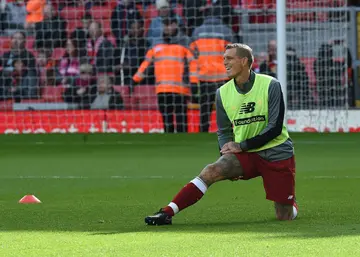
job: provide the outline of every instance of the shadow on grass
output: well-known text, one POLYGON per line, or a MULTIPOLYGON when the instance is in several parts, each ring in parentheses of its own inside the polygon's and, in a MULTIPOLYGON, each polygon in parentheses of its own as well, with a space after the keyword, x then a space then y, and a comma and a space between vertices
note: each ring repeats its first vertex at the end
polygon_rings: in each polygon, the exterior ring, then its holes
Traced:
POLYGON ((192 215, 185 215, 174 218, 173 225, 169 226, 149 226, 145 225, 142 217, 128 217, 116 219, 114 215, 109 215, 107 219, 103 220, 95 220, 89 217, 85 217, 78 219, 74 219, 74 217, 68 217, 64 211, 64 216, 52 215, 38 216, 34 219, 29 217, 25 220, 19 220, 15 217, 0 225, 0 232, 22 231, 53 232, 81 232, 86 233, 90 236, 99 236, 124 235, 128 233, 148 233, 152 234, 163 233, 187 233, 214 234, 218 233, 223 234, 247 234, 256 236, 258 240, 266 240, 270 238, 317 238, 347 236, 360 236, 360 225, 354 221, 344 221, 314 219, 313 217, 302 217, 294 221, 278 221, 273 218, 264 219, 260 217, 258 220, 254 216, 251 220, 238 221, 233 216, 226 220, 217 220, 211 221, 210 215, 205 219, 203 215, 201 219, 192 215))
POLYGON ((247 221, 212 222, 194 223, 176 223, 170 226, 156 226, 138 225, 131 229, 127 229, 91 232, 90 235, 112 235, 125 233, 138 232, 165 233, 214 233, 229 234, 244 233, 261 234, 265 235, 257 238, 257 240, 265 240, 271 238, 318 238, 344 236, 360 236, 360 224, 353 224, 339 225, 320 223, 316 224, 307 222, 306 219, 300 219, 296 221, 278 221, 274 219, 267 219, 269 220, 247 221))

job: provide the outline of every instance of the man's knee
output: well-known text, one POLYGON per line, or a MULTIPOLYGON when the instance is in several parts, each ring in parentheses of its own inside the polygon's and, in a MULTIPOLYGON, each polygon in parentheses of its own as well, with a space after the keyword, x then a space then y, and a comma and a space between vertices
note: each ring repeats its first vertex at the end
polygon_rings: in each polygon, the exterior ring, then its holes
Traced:
POLYGON ((279 220, 291 220, 295 219, 297 215, 297 211, 295 207, 292 205, 285 204, 275 203, 275 208, 276 218, 279 220))
POLYGON ((233 154, 226 154, 222 156, 214 163, 207 165, 200 174, 199 177, 209 186, 214 183, 218 181, 229 179, 233 180, 242 176, 243 176, 243 171, 240 163, 236 156, 233 154))
POLYGON ((201 172, 199 176, 200 180, 201 179, 209 186, 214 183, 223 179, 221 168, 217 163, 211 163, 213 164, 208 164, 201 172))

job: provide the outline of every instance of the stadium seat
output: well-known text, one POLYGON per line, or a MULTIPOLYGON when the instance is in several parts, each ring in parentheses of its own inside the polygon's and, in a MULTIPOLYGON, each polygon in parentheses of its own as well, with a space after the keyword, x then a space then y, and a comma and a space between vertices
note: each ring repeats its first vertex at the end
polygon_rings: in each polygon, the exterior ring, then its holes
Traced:
POLYGON ((292 13, 287 17, 287 21, 290 22, 310 21, 314 21, 315 19, 315 12, 303 13, 305 12, 297 12, 296 9, 298 9, 305 8, 310 9, 314 8, 314 4, 313 1, 301 0, 291 0, 287 1, 287 9, 288 7, 292 13), (293 10, 290 9, 295 9, 293 10))
POLYGON ((134 88, 133 96, 134 100, 135 108, 140 109, 138 110, 155 109, 153 110, 158 109, 157 98, 157 96, 155 92, 155 86, 151 85, 139 85, 134 88))
POLYGON ((34 55, 34 57, 37 57, 37 50, 34 48, 35 44, 34 45, 35 41, 35 37, 31 36, 27 36, 26 41, 26 49, 34 55))
POLYGON ((85 10, 83 6, 79 7, 64 7, 60 12, 60 17, 66 20, 66 21, 71 20, 81 20, 85 14, 85 10))
POLYGON ((21 100, 21 103, 43 103, 46 101, 43 99, 25 99, 21 100))
POLYGON ((149 6, 148 6, 144 14, 144 29, 145 35, 150 27, 151 21, 153 18, 158 16, 158 12, 155 5, 151 5, 149 6))
POLYGON ((30 51, 32 51, 34 46, 35 39, 34 36, 27 36, 26 41, 26 49, 30 51))
POLYGON ((11 39, 10 37, 2 36, 0 38, 0 53, 1 55, 5 52, 9 51, 11 46, 11 39))
POLYGON ((136 4, 136 7, 142 17, 144 17, 144 9, 142 4, 136 4))
POLYGON ((68 20, 67 23, 67 27, 66 29, 67 33, 68 38, 72 32, 77 28, 81 28, 83 27, 82 20, 68 20))
POLYGON ((109 8, 113 9, 114 8, 118 5, 118 0, 108 0, 106 4, 109 8))
POLYGON ((108 32, 107 39, 114 45, 112 46, 116 46, 116 39, 114 35, 110 32, 109 34, 108 32))
POLYGON ((173 9, 176 14, 181 17, 184 18, 184 16, 183 5, 179 3, 175 5, 177 6, 173 9))
POLYGON ((101 23, 103 30, 103 32, 105 36, 109 36, 112 33, 111 28, 111 20, 109 19, 105 19, 107 20, 97 20, 101 23))
POLYGON ((306 58, 305 56, 304 58, 300 58, 301 62, 305 65, 305 71, 306 71, 309 78, 309 88, 312 96, 315 101, 317 101, 318 97, 317 92, 316 82, 316 78, 314 68, 314 63, 316 59, 317 58, 310 57, 306 58))
POLYGON ((301 62, 305 65, 305 70, 307 73, 309 78, 310 86, 310 87, 315 88, 316 86, 316 78, 314 68, 314 63, 316 59, 317 58, 309 57, 303 57, 305 58, 300 58, 301 62))
POLYGON ((0 111, 11 111, 13 108, 13 102, 14 104, 13 100, 3 100, 5 101, 0 101, 0 111))
POLYGON ((250 23, 265 23, 276 22, 276 15, 272 13, 270 14, 265 12, 268 9, 274 9, 276 6, 276 0, 244 0, 241 6, 242 9, 255 9, 264 10, 264 12, 258 13, 249 16, 250 23))
POLYGON ((110 19, 112 14, 112 8, 110 8, 107 6, 95 6, 91 8, 90 11, 91 16, 96 20, 103 20, 110 19))
POLYGON ((52 59, 56 61, 61 59, 64 55, 66 51, 66 49, 64 48, 55 48, 52 53, 52 59))
POLYGON ((118 86, 114 86, 114 90, 119 93, 122 97, 124 104, 124 108, 128 110, 128 109, 132 109, 132 99, 130 93, 130 87, 126 85, 122 86, 116 85, 118 86))
MULTIPOLYGON (((233 8, 237 8, 241 6, 241 2, 243 1, 239 0, 231 0, 230 3, 233 8)), ((242 0, 245 2, 247 1, 242 0)))
POLYGON ((63 102, 63 100, 62 95, 65 90, 65 88, 61 86, 47 86, 43 88, 42 88, 41 92, 42 100, 45 102, 63 102))

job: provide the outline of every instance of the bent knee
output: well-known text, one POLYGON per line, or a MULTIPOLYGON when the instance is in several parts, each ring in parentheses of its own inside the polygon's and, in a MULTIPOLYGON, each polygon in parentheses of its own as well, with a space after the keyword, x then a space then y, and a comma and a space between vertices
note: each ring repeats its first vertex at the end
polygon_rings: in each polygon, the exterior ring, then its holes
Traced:
POLYGON ((221 173, 221 168, 215 163, 211 163, 213 164, 208 164, 201 172, 199 176, 205 183, 209 186, 219 180, 223 179, 223 177, 221 173))

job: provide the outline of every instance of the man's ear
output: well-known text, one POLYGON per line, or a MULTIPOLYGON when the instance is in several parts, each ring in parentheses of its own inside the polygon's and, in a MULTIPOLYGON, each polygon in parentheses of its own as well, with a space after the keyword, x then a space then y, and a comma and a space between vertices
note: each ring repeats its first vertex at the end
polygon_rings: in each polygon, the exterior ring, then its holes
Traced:
POLYGON ((243 66, 247 65, 248 61, 248 58, 245 57, 241 59, 242 64, 243 66))

